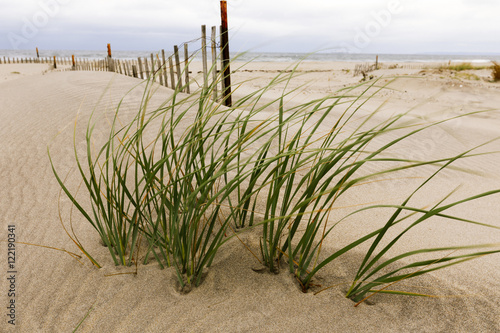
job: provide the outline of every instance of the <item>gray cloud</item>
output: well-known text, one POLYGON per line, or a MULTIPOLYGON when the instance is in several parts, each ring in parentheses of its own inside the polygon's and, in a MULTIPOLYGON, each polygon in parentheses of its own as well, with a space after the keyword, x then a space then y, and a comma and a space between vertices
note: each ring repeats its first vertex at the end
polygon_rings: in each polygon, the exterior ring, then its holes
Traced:
MULTIPOLYGON (((399 0, 353 0, 347 2, 314 0, 251 0, 229 0, 228 4, 233 50, 256 49, 262 51, 284 51, 307 52, 325 48, 335 49, 349 44, 362 52, 392 53, 435 52, 451 51, 456 52, 500 52, 500 28, 496 16, 500 9, 500 1, 444 0, 422 0, 418 1, 400 0, 402 11, 391 16, 389 24, 377 24, 376 14, 386 12, 389 4, 399 0), (362 33, 370 33, 369 41, 361 48, 353 46, 360 43, 362 33)), ((149 49, 160 48, 198 37, 201 24, 220 25, 219 0, 186 0, 182 1, 162 0, 145 0, 141 1, 125 0, 22 0, 14 1, 0 0, 1 11, 0 16, 0 48, 12 48, 12 36, 21 37, 18 48, 32 48, 36 46, 65 49, 101 49, 104 42, 111 42, 116 49, 149 49), (44 4, 53 10, 52 15, 46 15, 48 22, 43 22, 44 4), (26 36, 30 23, 37 31, 26 36)))

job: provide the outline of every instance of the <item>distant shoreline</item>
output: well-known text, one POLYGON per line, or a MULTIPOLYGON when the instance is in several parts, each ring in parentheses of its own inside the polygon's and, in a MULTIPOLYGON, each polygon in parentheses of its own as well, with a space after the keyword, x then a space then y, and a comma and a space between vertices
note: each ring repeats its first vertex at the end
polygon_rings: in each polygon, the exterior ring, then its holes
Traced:
MULTIPOLYGON (((232 53, 231 57, 241 61, 278 62, 296 62, 300 61, 325 62, 374 62, 377 54, 371 54, 365 53, 361 54, 347 53, 293 53, 285 52, 281 53, 275 52, 248 52, 244 53, 232 53)), ((486 63, 492 60, 500 62, 500 54, 481 54, 477 55, 451 54, 381 54, 379 54, 379 62, 401 63, 453 62, 486 63)), ((101 59, 106 56, 106 48, 102 50, 40 50, 40 57, 70 57, 74 54, 76 58, 101 59)), ((137 57, 144 57, 159 51, 121 51, 117 50, 113 52, 113 57, 117 59, 137 59, 137 57)), ((32 57, 36 57, 35 50, 0 50, 0 57, 21 58, 32 57)), ((201 54, 196 54, 195 60, 201 59, 201 54)), ((167 54, 173 52, 170 50, 165 50, 167 54)))

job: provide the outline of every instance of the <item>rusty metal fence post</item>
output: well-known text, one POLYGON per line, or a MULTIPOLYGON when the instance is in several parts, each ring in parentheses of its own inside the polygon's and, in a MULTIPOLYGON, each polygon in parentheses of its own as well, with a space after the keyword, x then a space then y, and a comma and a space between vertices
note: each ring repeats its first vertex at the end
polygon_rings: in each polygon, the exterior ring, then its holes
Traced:
POLYGON ((221 40, 221 52, 222 60, 223 80, 224 84, 223 86, 222 97, 224 105, 230 107, 232 106, 231 92, 230 65, 229 44, 228 31, 227 8, 227 1, 221 1, 221 40))
POLYGON ((116 71, 115 70, 114 68, 114 64, 112 60, 111 49, 111 47, 109 43, 107 44, 108 54, 107 62, 108 64, 108 70, 112 72, 116 71))

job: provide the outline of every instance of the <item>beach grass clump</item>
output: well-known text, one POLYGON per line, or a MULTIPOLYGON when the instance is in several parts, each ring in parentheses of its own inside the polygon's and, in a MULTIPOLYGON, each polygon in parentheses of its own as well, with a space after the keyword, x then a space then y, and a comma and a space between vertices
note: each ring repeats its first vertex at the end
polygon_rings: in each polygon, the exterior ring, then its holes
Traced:
POLYGON ((153 255, 161 265, 171 266, 175 268, 181 287, 199 285, 205 268, 210 266, 219 247, 228 239, 226 233, 229 223, 238 219, 241 212, 234 207, 231 200, 235 200, 233 194, 241 190, 242 183, 252 176, 253 153, 248 157, 242 157, 266 130, 266 123, 252 121, 255 112, 240 113, 236 108, 228 109, 211 99, 212 85, 196 94, 179 101, 176 93, 167 107, 154 111, 148 120, 139 125, 141 135, 137 136, 133 151, 134 161, 141 170, 141 179, 144 183, 141 195, 142 201, 138 207, 141 212, 144 223, 143 231, 150 245, 146 257, 153 255), (149 122, 160 122, 158 131, 152 142, 143 142, 142 134, 148 131, 149 122), (255 127, 250 131, 246 132, 250 126, 255 127))
MULTIPOLYGON (((442 201, 430 208, 413 207, 410 203, 413 196, 437 175, 458 160, 474 156, 474 149, 455 155, 429 160, 417 160, 390 155, 390 149, 432 127, 476 112, 439 121, 421 122, 409 117, 411 110, 382 118, 380 110, 366 111, 367 105, 379 91, 387 88, 375 81, 346 88, 325 97, 295 104, 290 103, 291 96, 301 87, 288 90, 298 64, 289 71, 282 71, 265 86, 235 100, 232 107, 226 107, 211 98, 216 82, 189 95, 182 94, 180 86, 159 106, 151 106, 156 85, 147 80, 141 105, 132 121, 121 124, 118 105, 106 141, 93 153, 93 122, 89 120, 86 136, 85 159, 80 158, 75 143, 75 157, 79 172, 91 203, 90 209, 65 184, 54 168, 57 180, 74 205, 97 231, 116 265, 128 265, 154 258, 161 267, 173 267, 181 288, 186 291, 201 283, 205 269, 211 265, 220 247, 238 232, 247 228, 261 229, 260 251, 263 262, 271 272, 278 273, 284 263, 306 292, 315 275, 324 267, 346 252, 360 249, 362 244, 370 243, 346 296, 360 302, 370 293, 387 292, 387 285, 484 255, 500 252, 500 244, 417 249, 387 258, 391 249, 417 226, 436 218, 494 228, 489 225, 446 214, 445 210, 488 196, 498 194, 500 190, 482 193, 447 204, 442 201), (400 204, 366 205, 342 217, 335 214, 339 199, 365 185, 405 170, 434 167, 436 171, 400 204), (337 231, 336 227, 363 210, 393 210, 392 216, 381 226, 368 231, 364 237, 351 239, 345 247, 325 254, 325 240, 337 231), (281 95, 268 99, 267 93, 277 86, 284 87, 281 95), (438 255, 451 249, 465 251, 459 255, 438 255), (405 224, 404 230, 395 235, 393 230, 405 224), (146 239, 141 253, 140 239, 146 239)), ((97 265, 88 252, 83 252, 97 265)))
POLYGON ((447 70, 451 71, 460 72, 470 70, 481 70, 488 69, 491 67, 487 66, 473 65, 472 63, 466 62, 461 63, 452 65, 450 61, 450 63, 446 65, 442 65, 437 69, 442 70, 447 70))
POLYGON ((463 63, 452 65, 451 64, 447 66, 447 69, 458 72, 466 70, 470 70, 477 69, 470 63, 465 62, 463 63))
POLYGON ((500 63, 493 61, 491 62, 493 63, 492 70, 492 77, 494 82, 500 81, 500 63))
MULTIPOLYGON (((278 101, 278 121, 276 135, 263 149, 269 161, 260 161, 258 172, 263 180, 256 182, 262 185, 255 192, 255 196, 264 195, 265 206, 261 250, 263 260, 271 272, 279 272, 281 260, 287 257, 289 271, 294 274, 304 290, 308 289, 315 274, 326 265, 341 255, 369 241, 373 242, 347 296, 355 300, 360 300, 375 286, 420 275, 416 274, 398 275, 400 268, 381 276, 375 276, 382 268, 416 254, 426 253, 430 255, 436 252, 450 250, 435 248, 408 253, 383 261, 383 256, 405 235, 414 227, 436 216, 442 216, 444 210, 475 199, 500 193, 496 191, 484 193, 444 206, 437 206, 427 211, 407 205, 412 195, 399 206, 391 206, 397 210, 383 228, 374 231, 329 255, 322 257, 323 243, 327 237, 344 218, 335 219, 336 202, 342 197, 356 188, 403 170, 433 166, 437 168, 436 175, 456 161, 473 155, 472 150, 457 155, 434 160, 413 160, 388 156, 387 152, 393 147, 412 136, 452 119, 422 124, 407 121, 408 112, 376 121, 377 111, 361 115, 363 106, 382 88, 373 84, 366 86, 357 86, 364 88, 361 93, 354 94, 352 89, 347 89, 333 98, 323 98, 297 108, 304 108, 299 117, 290 121, 282 99, 278 101), (404 213, 422 214, 403 233, 391 240, 387 240, 389 230, 408 218, 404 213), (371 166, 391 162, 396 164, 389 168, 375 168, 371 166), (382 241, 390 242, 386 247, 375 253, 382 241), (378 148, 368 149, 375 142, 385 142, 378 148), (332 125, 325 132, 325 121, 332 125), (278 150, 269 154, 270 147, 278 150), (401 133, 388 140, 394 133, 401 133), (342 107, 343 112, 334 112, 342 107)), ((434 267, 421 272, 427 272, 488 253, 499 252, 497 243, 496 249, 485 252, 471 252, 461 256, 449 257, 444 260, 433 258, 420 263, 414 262, 405 268, 417 267, 421 264, 434 267), (443 261, 448 264, 439 266, 443 261)), ((390 208, 382 204, 363 209, 390 208)), ((458 217, 446 216, 449 220, 460 221, 458 217)), ((420 186, 417 191, 433 178, 431 177, 420 186)), ((468 250, 483 248, 479 245, 468 250)))
MULTIPOLYGON (((242 206, 249 201, 242 189, 245 182, 253 184, 263 152, 252 149, 260 144, 261 137, 275 136, 274 118, 258 119, 257 114, 261 109, 256 107, 250 108, 243 112, 238 107, 256 98, 254 93, 236 102, 234 108, 226 108, 218 101, 211 100, 213 85, 208 86, 191 95, 182 94, 183 87, 178 87, 168 99, 155 108, 150 108, 151 99, 156 88, 152 81, 146 81, 142 102, 135 117, 123 125, 120 118, 120 104, 116 110, 105 142, 95 151, 93 114, 89 119, 85 140, 86 147, 85 158, 81 158, 77 150, 75 137, 75 159, 79 175, 90 199, 91 207, 85 207, 75 193, 71 192, 52 164, 54 173, 63 190, 78 210, 98 233, 116 265, 130 266, 138 261, 140 241, 144 237, 146 244, 144 263, 153 256, 161 267, 174 267, 182 289, 200 284, 204 269, 210 265, 219 247, 227 240, 226 233, 229 222, 233 222, 235 228, 241 227, 242 206)), ((74 237, 75 243, 96 266, 101 267, 74 237)), ((276 77, 275 84, 280 84, 280 79, 276 77)))

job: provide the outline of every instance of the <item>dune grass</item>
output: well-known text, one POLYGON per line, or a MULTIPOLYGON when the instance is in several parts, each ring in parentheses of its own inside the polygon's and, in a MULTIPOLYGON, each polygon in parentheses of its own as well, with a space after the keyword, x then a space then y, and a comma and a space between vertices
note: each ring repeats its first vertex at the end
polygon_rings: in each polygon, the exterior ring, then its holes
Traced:
POLYGON ((474 65, 470 63, 466 62, 451 65, 451 61, 449 64, 440 66, 439 69, 443 70, 447 70, 459 72, 469 70, 481 70, 488 69, 492 68, 490 66, 486 66, 474 65))
POLYGON ((459 63, 461 64, 449 65, 448 64, 447 69, 454 71, 459 71, 470 70, 477 69, 470 63, 459 63))
POLYGON ((500 81, 500 64, 494 61, 491 62, 493 63, 492 70, 492 77, 495 82, 500 81))
POLYGON ((150 103, 156 85, 147 80, 142 102, 134 119, 124 126, 119 123, 120 105, 116 111, 107 139, 94 154, 92 147, 93 125, 91 117, 87 128, 85 160, 80 157, 75 145, 75 158, 81 178, 91 202, 91 207, 84 206, 78 196, 67 187, 54 168, 57 180, 74 205, 99 234, 116 265, 129 265, 139 260, 139 245, 141 237, 145 238, 144 262, 153 257, 161 267, 173 267, 182 288, 186 290, 201 283, 204 270, 211 265, 220 247, 237 232, 249 228, 260 228, 262 232, 260 247, 263 262, 271 272, 278 273, 284 262, 306 291, 315 275, 325 266, 343 254, 371 241, 346 296, 359 302, 372 292, 405 293, 386 289, 393 282, 417 276, 484 255, 500 252, 500 244, 419 249, 387 258, 388 251, 415 227, 433 218, 440 218, 453 222, 474 224, 484 228, 497 227, 445 214, 446 209, 488 196, 498 194, 500 190, 482 193, 447 204, 440 202, 429 209, 411 207, 412 195, 420 191, 440 172, 458 160, 474 156, 474 149, 455 155, 433 160, 415 160, 393 157, 385 153, 392 147, 430 128, 465 115, 439 121, 424 123, 408 119, 409 111, 380 119, 379 109, 366 112, 367 103, 384 87, 377 81, 343 89, 331 95, 298 104, 288 103, 295 90, 287 88, 295 75, 296 66, 280 73, 264 87, 236 100, 230 109, 211 99, 213 84, 190 95, 181 94, 179 87, 162 105, 151 108, 150 103), (365 206, 343 217, 332 214, 339 199, 356 187, 403 170, 433 167, 437 170, 400 204, 365 206), (332 253, 324 254, 323 241, 348 217, 369 209, 387 209, 395 211, 384 225, 332 253), (269 90, 278 86, 284 86, 282 95, 270 100, 264 98, 269 90), (404 223, 408 226, 401 233, 388 240, 391 229, 404 223), (462 251, 454 256, 439 256, 446 251, 462 251), (427 254, 429 259, 411 261, 417 255, 427 254))

